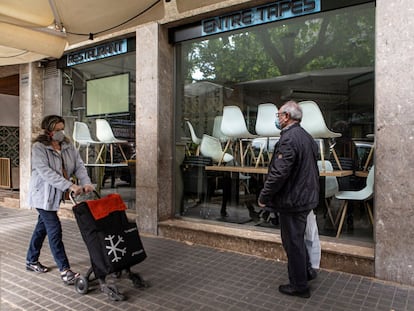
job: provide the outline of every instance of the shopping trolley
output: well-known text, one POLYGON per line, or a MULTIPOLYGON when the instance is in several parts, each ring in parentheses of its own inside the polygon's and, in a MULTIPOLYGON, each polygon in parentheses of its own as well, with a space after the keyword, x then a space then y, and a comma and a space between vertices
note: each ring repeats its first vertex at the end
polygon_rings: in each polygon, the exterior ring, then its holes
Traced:
POLYGON ((89 282, 97 280, 99 281, 101 291, 105 293, 110 299, 116 301, 125 300, 125 296, 120 293, 115 284, 106 284, 106 276, 111 275, 119 278, 124 270, 136 288, 147 288, 150 285, 137 273, 131 272, 130 268, 135 265, 141 262, 147 257, 141 241, 136 223, 129 222, 125 212, 126 206, 119 194, 110 194, 101 198, 95 190, 93 193, 94 199, 84 199, 80 196, 76 197, 70 192, 70 198, 73 204, 73 211, 83 239, 89 252, 91 266, 85 275, 82 275, 75 280, 75 288, 78 293, 85 294, 89 291, 89 282))

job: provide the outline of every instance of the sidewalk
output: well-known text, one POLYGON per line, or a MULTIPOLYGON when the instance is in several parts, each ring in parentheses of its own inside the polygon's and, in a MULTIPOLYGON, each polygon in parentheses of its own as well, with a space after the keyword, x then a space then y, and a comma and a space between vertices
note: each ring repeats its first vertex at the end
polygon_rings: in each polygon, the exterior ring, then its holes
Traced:
MULTIPOLYGON (((41 263, 54 269, 46 274, 39 275, 25 270, 25 258, 27 247, 37 216, 35 211, 24 210, 0 207, 0 298, 0 310, 7 311, 74 310, 79 311, 106 310, 120 310, 124 311, 147 310, 151 311, 184 310, 192 311, 201 310, 255 310, 368 310, 414 310, 414 288, 349 274, 322 270, 317 279, 310 283, 312 297, 308 299, 286 296, 277 292, 278 285, 288 283, 286 263, 277 262, 201 246, 187 244, 156 237, 142 237, 148 256, 144 262, 132 268, 133 272, 139 272, 143 278, 151 283, 152 287, 142 290, 133 288, 130 280, 124 277, 117 279, 107 276, 107 283, 115 283, 120 291, 127 297, 127 301, 113 302, 97 289, 97 282, 91 282, 88 294, 84 295, 78 294, 72 286, 65 286, 62 282, 46 241, 41 256, 41 263)), ((88 254, 75 221, 70 219, 62 219, 63 232, 65 245, 73 269, 84 274, 90 266, 88 254)))

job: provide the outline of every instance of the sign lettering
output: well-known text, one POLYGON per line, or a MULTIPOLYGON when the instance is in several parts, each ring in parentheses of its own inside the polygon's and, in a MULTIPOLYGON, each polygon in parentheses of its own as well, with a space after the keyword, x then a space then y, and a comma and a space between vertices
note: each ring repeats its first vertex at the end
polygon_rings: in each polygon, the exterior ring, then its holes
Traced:
POLYGON ((76 52, 71 53, 67 55, 67 66, 71 66, 96 60, 116 55, 123 54, 127 52, 127 39, 123 39, 116 41, 110 42, 106 44, 94 47, 84 50, 76 52))
POLYGON ((210 35, 219 33, 267 23, 298 16, 314 13, 321 11, 321 7, 320 0, 279 0, 279 1, 263 6, 253 8, 246 10, 234 12, 230 14, 208 19, 202 21, 202 36, 210 35))

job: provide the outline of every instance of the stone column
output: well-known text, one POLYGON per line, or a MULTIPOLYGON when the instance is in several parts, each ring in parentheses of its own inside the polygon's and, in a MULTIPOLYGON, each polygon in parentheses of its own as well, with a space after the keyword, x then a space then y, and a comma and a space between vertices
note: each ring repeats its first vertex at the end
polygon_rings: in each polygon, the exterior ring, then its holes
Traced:
POLYGON ((414 153, 414 77, 412 67, 414 63, 414 21, 412 17, 414 8, 412 0, 391 1, 383 0, 376 0, 376 67, 375 71, 376 79, 376 125, 375 138, 376 142, 375 199, 374 205, 375 219, 375 274, 377 278, 414 285, 414 203, 413 177, 414 173, 413 157, 414 153))
POLYGON ((19 105, 19 148, 20 200, 20 208, 30 208, 27 204, 28 198, 28 194, 29 182, 31 174, 31 152, 32 140, 40 131, 40 123, 42 119, 44 107, 43 102, 43 82, 42 78, 43 68, 38 67, 36 63, 30 63, 28 64, 20 65, 19 72, 20 76, 19 105))
POLYGON ((137 156, 136 175, 136 203, 137 221, 140 231, 157 235, 158 221, 169 218, 173 212, 173 185, 172 181, 173 165, 173 94, 173 49, 168 43, 167 32, 161 29, 158 23, 153 22, 140 26, 136 31, 136 152, 137 156))

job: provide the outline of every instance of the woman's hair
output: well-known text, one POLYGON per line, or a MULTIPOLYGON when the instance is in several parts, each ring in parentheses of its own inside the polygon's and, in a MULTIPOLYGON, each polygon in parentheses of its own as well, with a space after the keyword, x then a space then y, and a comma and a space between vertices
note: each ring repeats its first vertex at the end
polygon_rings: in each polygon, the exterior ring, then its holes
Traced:
POLYGON ((54 128, 57 123, 61 123, 65 124, 65 123, 64 119, 60 116, 56 115, 49 115, 45 117, 44 117, 41 123, 41 128, 46 132, 44 133, 49 133, 53 131, 54 128))
MULTIPOLYGON (((50 134, 53 132, 54 128, 57 123, 61 123, 65 124, 65 120, 61 116, 57 115, 49 115, 45 117, 44 117, 41 123, 41 128, 44 132, 40 134, 32 141, 35 142, 40 142, 46 145, 50 145, 52 140, 52 138, 50 134)), ((69 138, 65 137, 64 141, 69 143, 69 138)))

